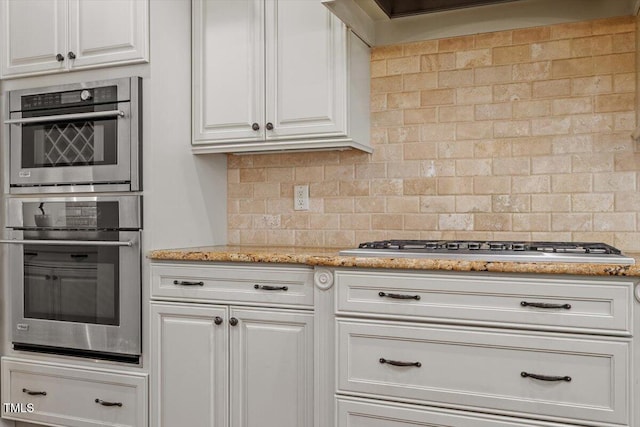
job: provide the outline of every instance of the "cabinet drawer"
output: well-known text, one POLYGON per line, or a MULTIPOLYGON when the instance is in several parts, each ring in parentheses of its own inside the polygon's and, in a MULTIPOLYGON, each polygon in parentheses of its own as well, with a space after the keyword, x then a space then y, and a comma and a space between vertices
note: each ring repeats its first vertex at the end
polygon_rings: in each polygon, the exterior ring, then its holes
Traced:
MULTIPOLYGON (((368 402, 356 400, 338 399, 338 427, 540 427, 540 423, 526 420, 517 420, 510 418, 493 416, 429 407, 423 407, 412 405, 390 404, 372 401, 368 402)), ((569 427, 565 424, 544 423, 544 427, 569 427)))
POLYGON ((633 281, 625 279, 609 279, 563 278, 533 275, 504 275, 468 274, 464 275, 423 272, 345 271, 336 271, 337 307, 338 313, 370 315, 382 315, 412 319, 419 317, 432 320, 456 323, 480 322, 498 326, 511 325, 535 329, 560 330, 631 336, 631 309, 633 302, 633 281))
POLYGON ((507 414, 521 414, 542 419, 579 422, 589 425, 627 425, 629 421, 629 377, 630 345, 629 340, 579 339, 566 335, 511 333, 486 329, 446 327, 422 327, 396 323, 338 321, 338 371, 339 391, 400 400, 507 414), (555 377, 555 381, 545 381, 535 376, 555 377), (393 366, 397 362, 416 364, 408 366, 393 366))
POLYGON ((28 363, 2 359, 2 390, 3 402, 13 403, 13 411, 5 405, 3 409, 3 418, 73 427, 124 426, 147 426, 147 379, 145 375, 131 375, 108 372, 34 363, 28 363), (106 406, 101 403, 118 403, 118 405, 106 406))
POLYGON ((313 269, 302 266, 278 266, 257 264, 231 265, 189 265, 167 264, 151 264, 151 298, 169 298, 175 300, 211 300, 236 303, 242 302, 275 305, 313 306, 313 269))

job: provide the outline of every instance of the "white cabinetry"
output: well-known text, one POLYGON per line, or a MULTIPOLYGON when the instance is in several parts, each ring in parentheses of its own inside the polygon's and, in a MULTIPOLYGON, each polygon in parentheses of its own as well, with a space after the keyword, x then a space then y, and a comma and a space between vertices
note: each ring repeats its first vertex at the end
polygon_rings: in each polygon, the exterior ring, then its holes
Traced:
POLYGON ((314 315, 311 309, 312 300, 307 303, 291 304, 287 302, 287 293, 303 295, 313 291, 313 270, 305 267, 205 266, 153 263, 151 268, 152 280, 151 328, 152 358, 152 425, 159 427, 187 425, 191 427, 257 427, 261 426, 294 427, 312 427, 314 420, 314 315), (240 300, 233 302, 233 295, 243 296, 240 300), (176 291, 185 293, 176 297, 176 291))
POLYGON ((1 38, 3 47, 0 75, 4 78, 64 71, 102 66, 148 61, 148 8, 149 0, 53 0, 49 1, 33 0, 6 0, 1 3, 0 8, 2 26, 4 31, 1 38))
POLYGON ((640 411, 631 402, 638 401, 636 340, 632 337, 639 324, 634 308, 634 281, 626 278, 590 278, 571 276, 448 273, 345 269, 336 271, 337 305, 337 402, 339 427, 420 426, 464 427, 471 426, 637 426, 640 411))
POLYGON ((195 153, 331 149, 357 148, 371 153, 369 134, 369 49, 317 0, 288 1, 282 0, 235 0, 213 1, 193 0, 193 149, 195 153))

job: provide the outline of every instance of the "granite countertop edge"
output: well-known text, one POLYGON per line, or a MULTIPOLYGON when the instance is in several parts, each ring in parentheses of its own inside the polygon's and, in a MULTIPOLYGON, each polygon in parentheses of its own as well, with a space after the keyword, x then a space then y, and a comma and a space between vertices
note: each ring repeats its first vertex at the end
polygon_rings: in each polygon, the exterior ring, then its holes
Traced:
POLYGON ((231 246, 230 245, 173 249, 159 249, 150 251, 147 256, 150 260, 158 261, 224 262, 298 264, 311 266, 332 267, 377 268, 445 271, 476 272, 521 273, 564 274, 595 276, 619 276, 640 277, 640 254, 625 254, 637 260, 635 265, 609 264, 570 263, 497 262, 491 261, 448 260, 429 258, 384 258, 341 256, 338 248, 231 246))

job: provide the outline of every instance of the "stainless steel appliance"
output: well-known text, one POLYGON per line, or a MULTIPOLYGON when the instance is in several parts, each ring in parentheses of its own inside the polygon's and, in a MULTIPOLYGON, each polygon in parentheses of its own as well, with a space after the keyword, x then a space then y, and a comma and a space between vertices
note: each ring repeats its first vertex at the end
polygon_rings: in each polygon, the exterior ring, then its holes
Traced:
POLYGON ((340 251, 341 255, 364 257, 386 257, 423 258, 490 261, 589 263, 623 264, 628 265, 636 263, 634 259, 626 256, 619 250, 609 245, 602 243, 568 242, 539 242, 505 241, 411 240, 386 240, 362 243, 357 248, 340 251))
POLYGON ((11 339, 16 350, 23 350, 82 356, 137 363, 141 352, 141 264, 141 196, 135 195, 101 196, 30 198, 9 198, 7 225, 9 238, 1 242, 9 245, 9 285, 12 315, 11 339))
POLYGON ((137 77, 126 78, 42 88, 11 91, 8 95, 10 118, 4 122, 10 125, 9 155, 10 159, 10 193, 92 192, 97 191, 141 191, 140 173, 141 147, 141 79, 137 77))

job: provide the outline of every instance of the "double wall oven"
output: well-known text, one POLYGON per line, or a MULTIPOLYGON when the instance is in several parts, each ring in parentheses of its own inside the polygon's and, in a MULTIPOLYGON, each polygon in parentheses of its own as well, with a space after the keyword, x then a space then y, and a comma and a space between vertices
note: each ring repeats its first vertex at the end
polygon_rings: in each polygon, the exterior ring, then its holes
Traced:
POLYGON ((41 352, 134 363, 138 363, 141 355, 141 253, 142 205, 140 163, 141 147, 141 80, 136 77, 9 92, 10 116, 4 122, 8 126, 9 194, 5 198, 6 238, 1 241, 8 250, 9 267, 8 280, 12 326, 11 339, 15 350, 41 352))

